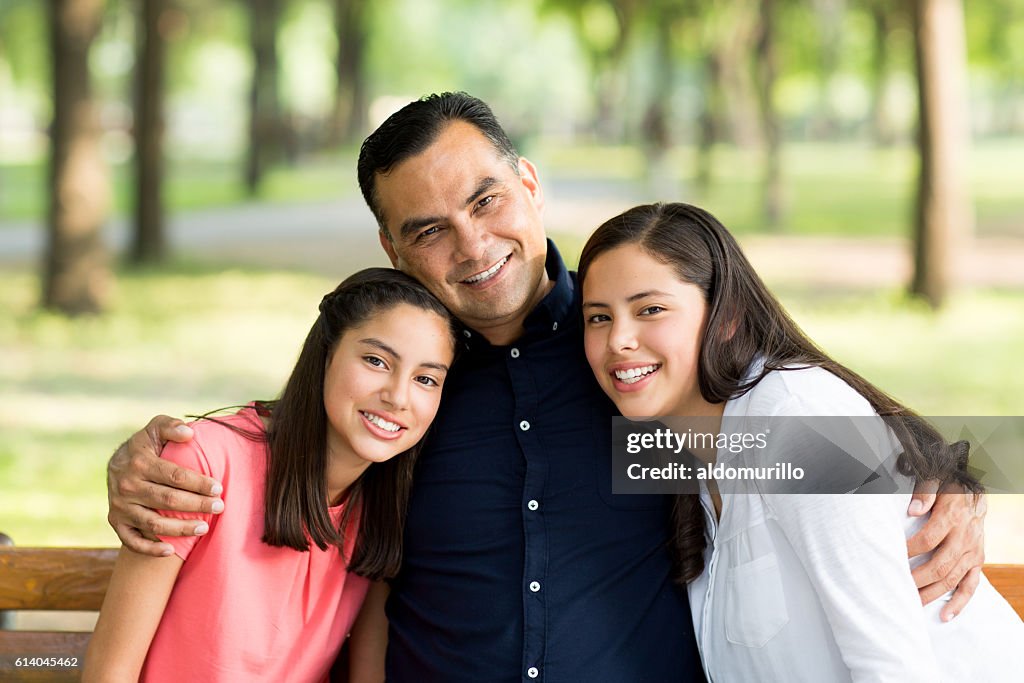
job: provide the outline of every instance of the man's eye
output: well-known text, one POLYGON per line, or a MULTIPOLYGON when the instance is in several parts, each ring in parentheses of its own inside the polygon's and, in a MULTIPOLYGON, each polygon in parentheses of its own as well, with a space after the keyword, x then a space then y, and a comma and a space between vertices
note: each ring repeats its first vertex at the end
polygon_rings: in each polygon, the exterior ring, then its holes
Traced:
POLYGON ((482 208, 486 206, 492 202, 494 198, 494 195, 490 195, 483 198, 478 202, 477 206, 482 208))
POLYGON ((437 226, 432 226, 420 232, 417 236, 417 240, 434 235, 441 229, 437 226))

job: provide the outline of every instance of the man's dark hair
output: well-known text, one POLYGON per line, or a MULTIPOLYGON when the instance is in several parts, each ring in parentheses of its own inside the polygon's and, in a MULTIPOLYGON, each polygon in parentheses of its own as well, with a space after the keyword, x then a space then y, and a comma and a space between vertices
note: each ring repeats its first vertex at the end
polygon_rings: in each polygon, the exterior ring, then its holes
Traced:
POLYGON ((362 144, 357 166, 358 182, 365 201, 375 217, 381 230, 391 238, 385 227, 385 221, 376 193, 376 174, 386 174, 403 161, 422 152, 433 143, 450 122, 463 121, 474 126, 489 140, 500 157, 509 163, 518 175, 518 153, 487 104, 481 100, 463 92, 447 92, 425 96, 407 105, 392 115, 371 134, 362 144))

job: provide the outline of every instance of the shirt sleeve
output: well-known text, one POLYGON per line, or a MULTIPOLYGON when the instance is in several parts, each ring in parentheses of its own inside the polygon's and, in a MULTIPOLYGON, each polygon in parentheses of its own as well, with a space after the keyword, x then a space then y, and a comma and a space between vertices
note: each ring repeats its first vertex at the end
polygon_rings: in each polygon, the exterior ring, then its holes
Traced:
POLYGON ((880 494, 771 494, 763 497, 769 510, 797 555, 823 607, 842 657, 854 681, 935 681, 941 679, 917 590, 910 573, 903 522, 905 512, 903 496, 880 494))
MULTIPOLYGON (((162 458, 178 465, 222 480, 222 472, 214 472, 202 444, 204 431, 193 426, 195 434, 191 441, 184 443, 167 442, 161 454, 162 458)), ((204 536, 159 536, 160 540, 169 543, 174 549, 176 555, 185 561, 197 543, 214 532, 217 516, 211 513, 193 512, 182 512, 167 510, 158 510, 163 516, 181 519, 205 521, 209 526, 209 531, 204 536)))

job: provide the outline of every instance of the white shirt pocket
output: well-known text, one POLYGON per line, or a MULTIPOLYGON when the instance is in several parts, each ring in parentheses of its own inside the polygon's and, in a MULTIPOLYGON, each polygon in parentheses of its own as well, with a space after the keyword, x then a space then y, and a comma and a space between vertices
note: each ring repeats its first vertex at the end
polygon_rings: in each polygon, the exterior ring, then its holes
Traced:
POLYGON ((776 554, 770 553, 728 569, 724 610, 726 638, 732 643, 757 649, 768 643, 790 621, 776 554))

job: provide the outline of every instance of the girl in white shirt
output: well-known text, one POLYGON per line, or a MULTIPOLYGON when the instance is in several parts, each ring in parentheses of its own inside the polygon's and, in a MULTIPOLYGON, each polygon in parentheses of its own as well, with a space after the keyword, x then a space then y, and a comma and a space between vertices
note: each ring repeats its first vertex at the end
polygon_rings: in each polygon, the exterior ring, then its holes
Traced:
MULTIPOLYGON (((677 578, 687 585, 705 671, 711 681, 1020 681, 1019 659, 1024 643, 1024 624, 984 577, 971 603, 951 622, 939 619, 941 600, 923 608, 910 570, 927 557, 907 559, 906 540, 925 520, 905 515, 914 477, 956 483, 972 495, 982 487, 965 469, 966 444, 947 444, 927 423, 855 373, 830 359, 804 335, 761 281, 728 231, 708 212, 685 204, 639 206, 603 224, 591 237, 580 256, 579 279, 582 289, 586 355, 599 382, 625 417, 684 416, 710 424, 721 438, 752 432, 758 424, 790 425, 809 416, 833 416, 803 422, 786 437, 774 435, 756 455, 763 465, 794 457, 811 470, 823 444, 870 455, 872 468, 899 493, 887 495, 837 495, 812 488, 809 493, 783 493, 780 482, 735 481, 720 490, 714 481, 701 485, 700 495, 678 495, 675 509, 677 578)), ((736 456, 728 448, 695 450, 698 462, 733 465, 736 456)))

